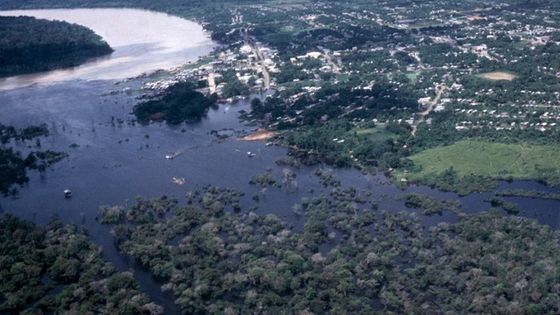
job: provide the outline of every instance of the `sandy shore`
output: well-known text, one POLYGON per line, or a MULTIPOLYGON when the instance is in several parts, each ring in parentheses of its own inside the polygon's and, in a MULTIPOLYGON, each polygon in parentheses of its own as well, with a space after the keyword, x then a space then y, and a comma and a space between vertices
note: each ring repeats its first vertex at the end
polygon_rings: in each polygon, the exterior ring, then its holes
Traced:
POLYGON ((260 129, 255 132, 251 134, 241 138, 241 140, 246 141, 261 141, 268 140, 274 137, 279 133, 271 131, 260 129))

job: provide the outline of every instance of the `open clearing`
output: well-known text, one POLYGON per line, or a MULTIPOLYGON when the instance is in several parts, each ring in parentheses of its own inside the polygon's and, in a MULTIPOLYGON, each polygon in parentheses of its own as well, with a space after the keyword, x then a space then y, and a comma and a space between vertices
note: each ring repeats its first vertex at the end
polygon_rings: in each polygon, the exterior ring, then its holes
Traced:
POLYGON ((407 175, 410 180, 421 182, 423 178, 428 178, 433 175, 440 174, 452 166, 459 176, 463 177, 471 174, 499 179, 511 178, 520 180, 531 179, 538 179, 543 180, 550 184, 560 184, 560 148, 552 146, 521 144, 512 144, 492 143, 481 141, 464 140, 452 145, 432 148, 409 157, 414 163, 422 169, 407 175))
POLYGON ((505 72, 490 72, 486 73, 479 74, 476 76, 486 79, 494 81, 498 81, 503 80, 508 81, 512 81, 517 78, 517 76, 511 73, 505 72))
POLYGON ((373 141, 385 141, 389 139, 396 139, 397 135, 386 130, 384 125, 379 125, 372 128, 356 128, 351 130, 350 133, 354 133, 359 136, 365 136, 368 140, 373 141))
POLYGON ((420 71, 415 71, 417 72, 410 72, 406 73, 406 77, 412 82, 416 82, 418 77, 419 77, 420 73, 420 71))

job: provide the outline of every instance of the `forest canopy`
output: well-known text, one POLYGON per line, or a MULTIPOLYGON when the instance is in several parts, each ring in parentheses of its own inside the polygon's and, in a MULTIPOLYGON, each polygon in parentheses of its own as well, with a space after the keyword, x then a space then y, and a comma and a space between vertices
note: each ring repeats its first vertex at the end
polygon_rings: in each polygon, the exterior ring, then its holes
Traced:
POLYGON ((71 225, 65 226, 57 219, 53 219, 47 227, 41 228, 29 222, 21 220, 11 215, 0 216, 0 300, 0 313, 55 314, 91 314, 95 313, 108 314, 162 314, 162 307, 151 302, 148 296, 138 290, 138 284, 130 272, 118 272, 112 265, 101 258, 101 248, 89 241, 86 233, 71 225))
MULTIPOLYGON (((256 313, 305 314, 453 314, 465 312, 475 314, 555 314, 559 313, 558 278, 558 265, 560 258, 558 235, 548 227, 527 219, 493 213, 465 215, 456 223, 443 223, 426 230, 417 217, 406 212, 394 213, 383 211, 360 210, 361 194, 352 188, 333 187, 330 195, 304 200, 298 207, 306 220, 302 230, 295 229, 286 221, 273 214, 259 215, 253 212, 233 211, 239 203, 241 194, 233 190, 209 186, 201 190, 187 193, 187 206, 166 197, 150 200, 140 198, 130 207, 101 207, 101 222, 111 225, 115 243, 120 251, 166 282, 161 288, 173 292, 183 314, 251 314, 256 313)), ((427 208, 435 208, 434 202, 418 195, 408 200, 427 208)), ((452 208, 457 206, 449 202, 436 207, 452 208)))
POLYGON ((112 49, 102 38, 86 27, 59 21, 50 21, 21 16, 22 17, 0 17, 0 77, 37 72, 76 66, 91 58, 113 53, 112 49))
POLYGON ((199 120, 206 115, 208 109, 216 103, 215 96, 206 97, 205 95, 195 90, 194 84, 187 82, 181 82, 170 87, 159 96, 151 100, 146 101, 139 104, 134 108, 134 113, 140 122, 147 122, 151 120, 164 120, 171 124, 179 124, 185 121, 194 121, 199 120))

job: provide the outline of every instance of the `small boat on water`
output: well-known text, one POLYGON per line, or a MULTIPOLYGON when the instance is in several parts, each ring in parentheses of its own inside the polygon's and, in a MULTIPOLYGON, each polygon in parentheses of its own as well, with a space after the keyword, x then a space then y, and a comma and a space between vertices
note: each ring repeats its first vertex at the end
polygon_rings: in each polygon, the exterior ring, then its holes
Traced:
POLYGON ((248 151, 247 154, 248 157, 251 158, 256 156, 256 154, 250 151, 248 151))
POLYGON ((183 150, 179 150, 177 151, 172 154, 165 155, 165 159, 169 160, 173 159, 178 156, 182 154, 183 152, 183 150))
POLYGON ((64 193, 64 196, 66 199, 70 199, 72 196, 72 191, 70 189, 66 189, 62 192, 64 193))
POLYGON ((184 185, 186 182, 185 178, 179 178, 173 177, 172 180, 174 184, 179 185, 184 185))

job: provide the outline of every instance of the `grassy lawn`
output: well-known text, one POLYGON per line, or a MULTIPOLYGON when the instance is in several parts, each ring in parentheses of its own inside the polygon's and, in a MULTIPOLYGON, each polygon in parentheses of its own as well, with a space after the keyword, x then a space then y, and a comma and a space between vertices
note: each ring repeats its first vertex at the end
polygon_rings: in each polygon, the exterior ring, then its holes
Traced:
POLYGON ((416 82, 417 79, 420 74, 420 72, 418 71, 414 72, 412 72, 406 73, 406 77, 412 82, 416 82))
POLYGON ((560 147, 523 144, 511 144, 491 143, 480 141, 461 141, 449 146, 432 148, 409 157, 420 169, 407 174, 402 173, 395 174, 399 179, 404 177, 411 181, 424 182, 431 177, 441 174, 452 167, 459 178, 472 175, 500 179, 530 179, 541 180, 551 184, 560 184, 560 147))
POLYGON ((396 135, 386 130, 384 125, 378 125, 378 126, 371 128, 356 128, 351 131, 351 133, 355 131, 357 135, 362 136, 367 136, 371 140, 385 140, 393 138, 393 139, 397 137, 396 135))

